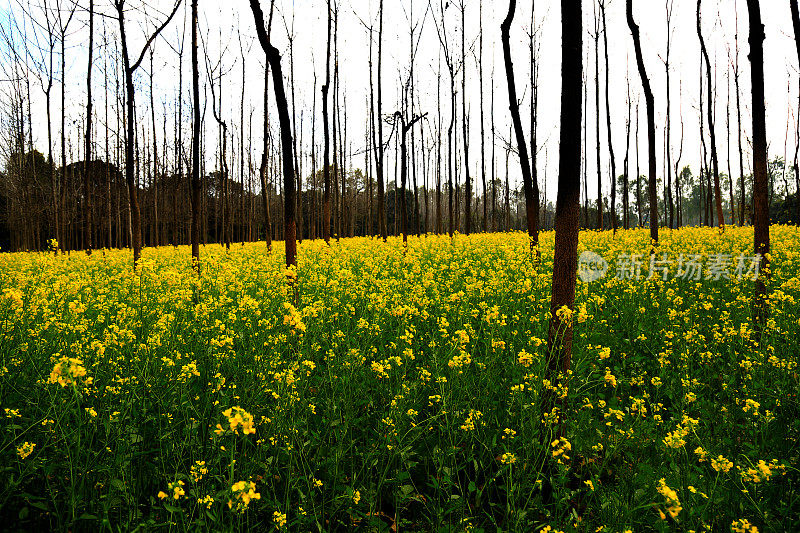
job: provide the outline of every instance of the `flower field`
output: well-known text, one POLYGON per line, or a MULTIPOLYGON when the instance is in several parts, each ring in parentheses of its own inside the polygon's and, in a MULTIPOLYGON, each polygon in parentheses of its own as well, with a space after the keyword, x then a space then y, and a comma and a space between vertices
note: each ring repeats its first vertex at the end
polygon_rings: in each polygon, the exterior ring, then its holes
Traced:
POLYGON ((344 239, 340 242, 304 241, 298 248, 297 299, 288 284, 280 244, 269 254, 264 243, 202 248, 200 279, 192 271, 188 247, 146 249, 136 274, 128 251, 95 251, 92 255, 0 254, 0 525, 22 530, 485 531, 800 531, 800 379, 800 235, 795 227, 773 225, 769 317, 759 344, 750 320, 753 283, 736 259, 752 254, 753 228, 661 230, 660 269, 650 276, 648 230, 581 233, 579 251, 594 251, 610 263, 606 277, 577 285, 572 369, 554 389, 558 408, 543 413, 541 398, 551 384, 545 377, 554 234, 542 234, 540 261, 532 257, 523 233, 410 238, 407 253, 400 240, 344 239), (640 275, 616 277, 619 258, 643 254, 640 275), (679 260, 698 254, 703 258, 699 280, 679 275, 679 260))

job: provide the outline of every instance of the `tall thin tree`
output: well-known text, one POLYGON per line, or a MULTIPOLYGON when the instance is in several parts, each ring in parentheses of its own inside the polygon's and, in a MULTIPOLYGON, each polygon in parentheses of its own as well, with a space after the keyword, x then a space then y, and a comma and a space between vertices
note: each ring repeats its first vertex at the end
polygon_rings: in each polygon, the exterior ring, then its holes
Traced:
MULTIPOLYGON (((501 25, 501 36, 509 99, 509 108, 512 119, 523 180, 523 185, 525 198, 527 227, 530 248, 532 252, 537 249, 539 233, 539 202, 538 193, 534 195, 530 165, 527 146, 522 126, 519 110, 510 45, 510 29, 515 14, 516 0, 510 0, 507 14, 501 25)), ((512 143, 510 137, 508 142, 512 143)))
POLYGON ((92 248, 92 238, 93 234, 92 225, 92 197, 90 187, 90 174, 92 150, 92 84, 91 79, 92 75, 93 55, 94 17, 94 0, 89 0, 89 36, 88 49, 87 82, 86 124, 85 137, 84 162, 84 243, 87 254, 91 254, 92 248))
POLYGON ((761 259, 759 274, 755 282, 755 291, 753 301, 754 328, 760 341, 762 328, 766 321, 767 311, 766 286, 770 247, 770 237, 768 203, 768 181, 764 75, 764 56, 763 43, 766 37, 758 0, 747 0, 749 19, 749 39, 750 49, 749 58, 751 65, 753 144, 753 171, 754 183, 753 187, 754 221, 754 251, 761 259))
MULTIPOLYGON (((560 375, 565 375, 570 370, 572 353, 573 323, 571 316, 575 300, 579 222, 581 146, 582 85, 583 69, 582 44, 583 29, 581 0, 561 0, 562 16, 562 78, 558 188, 556 204, 554 259, 548 342, 547 376, 555 387, 560 375), (565 313, 562 308, 570 310, 565 313)), ((550 397, 544 403, 544 410, 551 410, 554 398, 550 397)))
POLYGON ((658 244, 658 205, 656 187, 656 155, 655 132, 655 116, 654 99, 650 83, 645 69, 640 40, 639 28, 634 20, 632 10, 632 0, 626 0, 626 17, 633 39, 638 69, 645 97, 647 112, 648 144, 648 182, 650 221, 649 219, 651 241, 658 244))
POLYGON ((273 46, 265 27, 264 17, 259 0, 250 0, 250 6, 253 13, 259 42, 265 54, 271 68, 276 102, 279 118, 284 190, 284 224, 286 263, 287 267, 296 266, 296 236, 294 174, 291 126, 281 64, 281 56, 279 50, 273 46))
POLYGON ((134 118, 135 92, 133 81, 133 75, 140 65, 147 51, 154 40, 169 23, 177 11, 181 0, 177 0, 171 12, 164 22, 148 37, 136 61, 131 65, 125 26, 125 0, 115 0, 115 5, 119 25, 125 81, 127 117, 127 131, 125 141, 125 175, 129 196, 131 219, 131 234, 134 270, 136 269, 141 253, 142 246, 141 213, 138 198, 138 187, 134 165, 134 147, 135 139, 134 126, 135 122, 134 118))
POLYGON ((717 215, 720 231, 724 231, 725 226, 723 213, 719 177, 719 170, 714 119, 713 90, 713 81, 711 75, 711 67, 709 57, 702 32, 701 23, 701 4, 702 0, 697 0, 697 33, 701 46, 701 50, 705 63, 705 67, 707 82, 707 113, 711 150, 711 156, 716 213, 717 215))

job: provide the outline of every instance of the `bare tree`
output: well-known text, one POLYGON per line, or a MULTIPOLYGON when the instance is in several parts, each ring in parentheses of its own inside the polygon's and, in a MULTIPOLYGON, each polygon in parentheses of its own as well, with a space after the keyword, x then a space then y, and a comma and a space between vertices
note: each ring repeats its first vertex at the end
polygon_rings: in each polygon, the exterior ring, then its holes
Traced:
POLYGON ((758 0, 747 0, 750 27, 749 32, 752 96, 753 148, 753 165, 754 183, 753 188, 754 202, 754 251, 761 259, 761 268, 755 283, 755 290, 753 302, 754 323, 757 339, 760 340, 767 313, 766 285, 769 259, 770 245, 768 202, 768 188, 767 145, 765 119, 764 63, 763 44, 766 37, 758 0))
POLYGON ((606 0, 599 0, 599 4, 601 12, 604 48, 605 68, 605 98, 607 133, 611 171, 611 222, 613 231, 616 232, 617 228, 616 209, 616 163, 612 140, 612 135, 610 107, 609 88, 610 69, 608 51, 608 35, 606 19, 606 0))
MULTIPOLYGON (((321 87, 322 95, 323 131, 324 139, 323 166, 324 185, 323 200, 323 238, 327 244, 330 240, 331 217, 330 194, 330 140, 328 112, 328 95, 330 84, 330 56, 332 11, 330 0, 327 0, 327 34, 326 57, 326 69, 325 82, 321 87)), ((379 216, 382 216, 382 165, 382 149, 378 164, 379 190, 379 216)), ((380 114, 380 32, 379 34, 379 56, 378 79, 378 108, 380 114)), ((381 22, 382 20, 382 2, 381 4, 381 22)), ((386 236, 384 232, 384 241, 386 236)))
POLYGON ((87 74, 87 93, 86 116, 85 144, 84 153, 84 243, 87 254, 91 254, 92 246, 92 203, 89 174, 92 149, 92 85, 91 81, 93 60, 94 13, 94 0, 89 0, 89 34, 88 51, 87 74))
POLYGON ((524 137, 519 110, 510 45, 510 28, 515 14, 516 0, 509 0, 509 6, 507 14, 501 26, 501 36, 509 99, 509 108, 516 138, 517 147, 523 179, 523 183, 526 205, 527 228, 531 253, 538 247, 539 200, 538 194, 534 195, 530 165, 526 141, 524 137))
POLYGON ((724 214, 723 216, 719 177, 718 160, 715 129, 713 113, 713 98, 712 94, 713 84, 711 74, 711 69, 709 57, 703 37, 701 26, 701 4, 702 0, 697 0, 697 31, 701 46, 701 50, 705 63, 707 83, 707 108, 709 132, 711 148, 711 153, 712 167, 714 182, 714 191, 716 211, 720 231, 724 231, 724 214))
MULTIPOLYGON (((583 33, 581 0, 561 0, 562 18, 562 83, 558 189, 556 206, 554 263, 548 341, 547 376, 555 387, 561 374, 566 375, 571 365, 573 328, 571 318, 564 314, 562 308, 574 309, 577 264, 577 253, 579 226, 581 132, 583 63, 582 52, 582 39, 583 33)), ((545 400, 543 409, 551 410, 555 395, 550 394, 545 400)))
POLYGON ((603 214, 603 203, 602 186, 601 163, 600 126, 600 89, 599 56, 600 22, 597 13, 596 5, 593 1, 594 21, 594 33, 593 31, 594 47, 595 81, 595 108, 596 112, 595 119, 595 130, 596 148, 595 152, 596 160, 596 169, 598 189, 597 208, 597 229, 602 231, 604 227, 603 214))
POLYGON ((673 0, 668 0, 666 6, 667 37, 666 52, 664 60, 664 64, 666 75, 666 114, 665 137, 665 164, 667 173, 666 194, 665 202, 667 202, 668 212, 669 228, 674 228, 674 205, 672 195, 672 189, 671 142, 671 97, 670 74, 670 57, 672 38, 672 26, 673 0))
MULTIPOLYGON (((60 2, 56 7, 58 28, 59 32, 59 40, 61 47, 60 61, 61 87, 61 130, 60 135, 61 139, 61 166, 59 192, 59 207, 62 211, 62 216, 60 221, 62 225, 61 234, 63 241, 66 241, 66 231, 65 212, 64 208, 66 192, 66 171, 67 165, 66 132, 66 52, 65 47, 67 32, 76 10, 77 4, 73 5, 72 9, 64 10, 60 2)), ((65 249, 66 242, 61 243, 62 250, 65 249)))
POLYGON ((407 123, 403 114, 398 110, 395 114, 395 120, 399 122, 399 127, 401 142, 400 160, 401 170, 401 190, 400 195, 401 229, 403 236, 403 243, 407 243, 408 227, 406 197, 407 165, 407 154, 406 133, 413 127, 415 123, 425 117, 427 113, 421 115, 413 116, 407 123))
MULTIPOLYGON (((796 204, 795 220, 800 221, 800 167, 798 164, 798 157, 800 153, 800 91, 798 94, 798 104, 796 128, 795 147, 793 166, 796 189, 795 206, 796 204)), ((790 6, 798 61, 800 62, 800 13, 798 9, 798 4, 797 0, 790 0, 790 6)))
POLYGON ((647 108, 649 178, 648 183, 650 218, 649 222, 651 239, 654 243, 658 243, 658 206, 656 188, 656 163, 655 140, 655 119, 654 98, 644 65, 638 27, 633 18, 632 9, 632 0, 626 0, 626 15, 629 27, 632 34, 637 62, 638 69, 642 84, 647 108))
POLYGON ((447 37, 445 21, 445 10, 447 6, 440 1, 440 23, 436 23, 436 19, 434 18, 435 25, 440 43, 442 52, 444 53, 445 63, 449 73, 450 81, 451 109, 451 119, 448 128, 448 221, 448 233, 452 237, 454 229, 453 180, 453 170, 455 154, 453 134, 456 118, 456 96, 455 83, 456 67, 454 63, 453 53, 448 42, 447 37))
POLYGON ((284 87, 280 52, 272 45, 265 27, 263 14, 259 0, 250 0, 250 5, 254 16, 257 34, 261 46, 265 53, 272 71, 274 88, 280 126, 284 190, 284 215, 286 258, 287 267, 296 266, 296 238, 294 177, 291 126, 286 95, 284 87))
POLYGON ((630 91, 630 80, 626 71, 626 83, 627 93, 626 101, 627 107, 626 130, 626 147, 623 165, 623 229, 629 229, 629 174, 630 168, 629 168, 631 125, 631 113, 632 105, 630 91))
POLYGON ((471 228, 471 200, 472 196, 470 172, 469 169, 469 150, 468 125, 468 120, 466 104, 466 75, 467 71, 466 67, 465 22, 465 14, 466 0, 461 0, 460 6, 461 16, 461 47, 462 93, 462 131, 463 135, 465 186, 465 233, 469 236, 471 228))
POLYGON ((734 65, 734 80, 736 95, 737 121, 737 139, 739 159, 740 181, 739 225, 742 226, 745 222, 745 207, 746 203, 745 194, 744 162, 742 144, 742 129, 741 108, 739 84, 739 77, 740 73, 739 68, 738 23, 738 2, 735 2, 735 8, 736 16, 735 25, 736 29, 734 37, 734 46, 735 50, 734 65))
POLYGON ((487 210, 487 190, 485 160, 485 132, 484 109, 484 92, 483 87, 484 83, 483 68, 483 39, 482 16, 482 0, 479 1, 479 54, 478 58, 479 80, 480 108, 480 124, 481 146, 481 170, 483 203, 482 226, 484 232, 488 231, 487 210))
POLYGON ((134 145, 135 141, 134 124, 134 105, 135 97, 133 81, 133 74, 140 65, 150 45, 172 19, 177 11, 181 0, 177 0, 172 11, 167 18, 147 39, 136 61, 131 65, 125 27, 125 0, 115 0, 114 4, 117 11, 122 48, 123 66, 125 78, 127 114, 128 114, 127 131, 125 142, 125 175, 128 188, 131 213, 131 224, 134 270, 141 255, 142 244, 141 219, 138 197, 138 187, 135 179, 134 158, 134 145))

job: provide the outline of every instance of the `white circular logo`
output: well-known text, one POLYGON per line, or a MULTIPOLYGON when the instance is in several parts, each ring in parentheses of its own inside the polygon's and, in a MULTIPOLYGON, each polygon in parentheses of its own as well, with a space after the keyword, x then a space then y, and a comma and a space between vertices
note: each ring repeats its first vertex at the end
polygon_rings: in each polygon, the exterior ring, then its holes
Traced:
POLYGON ((608 269, 608 264, 606 260, 597 253, 588 250, 581 253, 578 263, 578 275, 583 282, 588 283, 595 281, 605 276, 608 269))

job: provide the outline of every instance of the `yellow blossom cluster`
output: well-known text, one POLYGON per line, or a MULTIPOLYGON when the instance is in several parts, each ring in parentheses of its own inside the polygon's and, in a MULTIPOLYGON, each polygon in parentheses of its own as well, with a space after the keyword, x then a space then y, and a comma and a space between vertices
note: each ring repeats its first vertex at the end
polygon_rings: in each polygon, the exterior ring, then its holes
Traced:
MULTIPOLYGON (((63 387, 77 383, 79 378, 83 378, 87 376, 87 371, 83 364, 82 359, 78 358, 63 356, 59 356, 49 376, 48 383, 56 383, 63 387)), ((92 378, 86 378, 87 381, 92 378)))
POLYGON ((256 431, 253 425, 254 422, 251 414, 238 406, 230 407, 222 413, 228 420, 229 429, 224 428, 220 423, 215 430, 216 435, 223 435, 227 430, 239 435, 239 429, 241 429, 243 435, 254 434, 256 431))
MULTIPOLYGON (((231 487, 232 494, 227 504, 229 508, 237 512, 244 512, 249 506, 251 500, 259 500, 261 497, 260 493, 256 492, 256 486, 254 482, 248 481, 241 481, 234 483, 231 487)), ((284 514, 283 519, 285 524, 285 516, 284 514)))

